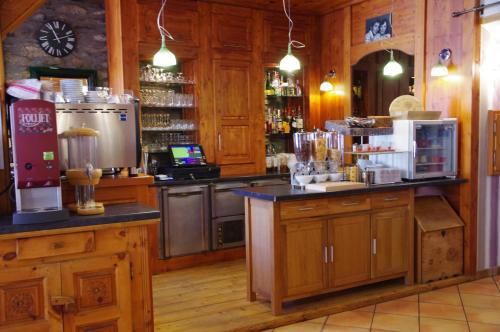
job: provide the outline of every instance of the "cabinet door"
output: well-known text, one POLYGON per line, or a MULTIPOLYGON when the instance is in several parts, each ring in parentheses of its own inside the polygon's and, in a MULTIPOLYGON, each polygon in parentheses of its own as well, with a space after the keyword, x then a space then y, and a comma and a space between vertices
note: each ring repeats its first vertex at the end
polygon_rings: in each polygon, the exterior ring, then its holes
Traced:
POLYGON ((247 61, 221 60, 215 60, 214 63, 214 102, 217 127, 217 147, 216 162, 222 165, 248 163, 253 162, 251 146, 252 129, 251 124, 250 111, 254 109, 253 107, 251 71, 251 63, 247 61))
POLYGON ((409 250, 408 245, 409 241, 408 236, 408 212, 406 207, 404 208, 395 208, 382 212, 373 213, 371 218, 372 222, 372 278, 376 278, 404 272, 408 270, 408 258, 409 250))
POLYGON ((292 222, 286 225, 282 226, 283 246, 283 253, 285 296, 291 296, 312 293, 323 290, 327 287, 327 264, 328 256, 326 244, 327 236, 327 222, 320 220, 318 221, 308 221, 292 222))
MULTIPOLYGON (((248 51, 252 51, 252 23, 251 12, 248 10, 248 16, 246 12, 241 16, 222 13, 214 13, 212 17, 212 28, 213 34, 212 43, 212 47, 217 48, 221 48, 229 50, 248 51)), ((243 10, 243 7, 238 9, 243 10)))
POLYGON ((130 261, 127 253, 120 253, 112 256, 101 257, 77 260, 61 264, 62 288, 62 295, 74 299, 76 304, 66 309, 64 316, 64 332, 121 332, 132 331, 131 322, 131 284, 130 261))
POLYGON ((331 286, 337 287, 370 279, 370 218, 369 214, 362 214, 352 216, 335 218, 329 222, 329 244, 330 258, 332 263, 330 273, 331 286))
POLYGON ((50 302, 51 298, 61 294, 61 285, 59 264, 52 264, 48 265, 33 266, 18 268, 9 268, 0 270, 0 331, 5 332, 22 332, 26 331, 35 332, 41 331, 62 332, 63 328, 61 314, 52 307, 50 302))

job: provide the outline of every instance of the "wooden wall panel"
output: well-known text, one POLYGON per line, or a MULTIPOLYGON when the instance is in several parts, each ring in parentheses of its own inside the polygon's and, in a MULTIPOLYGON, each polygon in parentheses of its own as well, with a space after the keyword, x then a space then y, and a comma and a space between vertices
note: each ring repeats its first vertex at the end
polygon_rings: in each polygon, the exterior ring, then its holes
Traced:
POLYGON ((391 0, 369 0, 352 6, 352 25, 352 38, 351 45, 355 45, 364 44, 365 28, 365 21, 371 18, 393 12, 392 22, 393 20, 393 36, 400 36, 408 34, 410 35, 414 34, 415 28, 415 16, 416 2, 422 0, 401 0, 397 1, 391 0))
POLYGON ((47 1, 45 0, 3 0, 0 4, 0 24, 1 38, 5 39, 8 33, 13 31, 22 23, 28 18, 39 8, 47 1))

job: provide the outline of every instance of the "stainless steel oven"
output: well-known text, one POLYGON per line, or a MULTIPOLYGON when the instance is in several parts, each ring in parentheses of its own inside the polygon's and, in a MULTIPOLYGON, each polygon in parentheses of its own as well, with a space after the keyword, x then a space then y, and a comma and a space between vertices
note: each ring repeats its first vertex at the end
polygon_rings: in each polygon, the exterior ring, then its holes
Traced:
POLYGON ((230 182, 228 183, 218 183, 211 186, 212 218, 211 217, 212 245, 213 250, 242 246, 245 244, 245 236, 244 197, 236 195, 231 191, 237 188, 246 188, 250 184, 239 182, 230 182))

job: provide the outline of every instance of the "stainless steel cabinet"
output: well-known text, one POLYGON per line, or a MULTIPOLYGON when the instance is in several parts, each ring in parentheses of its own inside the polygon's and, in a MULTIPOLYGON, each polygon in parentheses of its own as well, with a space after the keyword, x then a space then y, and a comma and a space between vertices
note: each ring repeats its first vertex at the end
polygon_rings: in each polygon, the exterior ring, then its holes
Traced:
POLYGON ((198 185, 194 186, 181 186, 162 188, 162 220, 161 224, 162 230, 161 234, 163 243, 162 254, 163 258, 178 256, 202 252, 209 250, 209 192, 208 185, 198 185))

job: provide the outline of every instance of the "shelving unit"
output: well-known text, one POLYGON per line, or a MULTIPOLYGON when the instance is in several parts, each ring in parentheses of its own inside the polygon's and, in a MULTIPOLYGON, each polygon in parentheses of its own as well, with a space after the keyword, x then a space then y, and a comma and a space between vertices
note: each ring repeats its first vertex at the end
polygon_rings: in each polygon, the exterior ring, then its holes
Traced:
POLYGON ((306 110, 305 97, 302 89, 302 85, 304 81, 304 75, 303 71, 298 71, 292 75, 286 72, 281 71, 275 66, 271 65, 267 65, 264 72, 265 118, 266 142, 266 147, 276 153, 286 152, 287 153, 293 153, 293 133, 301 128, 305 128, 306 110), (297 128, 297 119, 300 115, 302 125, 298 124, 299 128, 297 128), (287 124, 280 127, 279 122, 287 124), (295 126, 291 125, 295 122, 295 126))
POLYGON ((188 78, 178 79, 181 74, 180 67, 174 68, 170 70, 154 67, 146 63, 141 63, 141 78, 140 82, 141 96, 141 134, 143 146, 147 146, 149 151, 163 151, 170 143, 193 143, 198 141, 197 113, 195 90, 195 83, 188 78), (160 74, 152 79, 163 79, 163 81, 144 80, 145 67, 160 74), (180 127, 176 127, 171 123, 178 120, 191 122, 188 129, 180 127))

